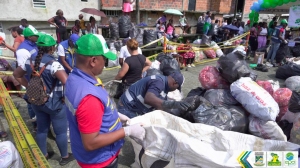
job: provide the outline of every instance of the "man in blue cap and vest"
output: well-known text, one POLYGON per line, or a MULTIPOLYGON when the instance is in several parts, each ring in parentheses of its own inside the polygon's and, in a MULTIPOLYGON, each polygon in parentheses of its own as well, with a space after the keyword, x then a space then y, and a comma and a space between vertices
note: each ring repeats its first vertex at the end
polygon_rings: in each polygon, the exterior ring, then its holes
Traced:
POLYGON ((286 19, 283 19, 280 25, 276 27, 272 35, 271 36, 271 48, 268 53, 267 57, 267 61, 266 65, 275 67, 277 66, 274 61, 277 52, 279 48, 282 43, 286 44, 288 43, 285 39, 285 30, 287 26, 288 23, 286 19))
POLYGON ((120 98, 118 104, 118 108, 119 112, 131 118, 153 111, 155 109, 159 110, 163 110, 167 112, 172 112, 171 108, 172 109, 177 109, 181 111, 185 111, 191 106, 188 102, 179 101, 167 100, 167 96, 168 92, 173 91, 177 89, 181 92, 181 86, 184 80, 183 76, 179 71, 175 71, 168 76, 158 75, 154 75, 146 77, 138 81, 130 86, 123 94, 120 98))
MULTIPOLYGON (((25 61, 26 63, 27 59, 31 57, 34 60, 38 53, 38 49, 36 43, 40 34, 33 26, 30 25, 23 29, 23 34, 25 38, 25 39, 19 46, 16 52, 17 66, 21 66, 21 67, 25 66, 25 61)), ((29 117, 33 120, 31 121, 35 121, 35 114, 31 106, 31 104, 28 104, 28 111, 29 117)), ((33 122, 34 131, 36 130, 36 126, 37 126, 36 122, 33 122)), ((25 78, 26 78, 28 82, 30 78, 31 77, 26 75, 25 78)), ((26 101, 26 96, 24 98, 26 101)))
POLYGON ((69 74, 71 72, 75 65, 74 50, 75 44, 79 37, 77 34, 72 34, 69 39, 61 42, 58 46, 57 53, 59 57, 58 60, 63 66, 65 69, 67 74, 69 74))
POLYGON ((116 60, 117 56, 111 52, 110 52, 104 39, 101 35, 93 34, 89 34, 81 37, 76 43, 76 66, 70 74, 65 85, 65 101, 69 123, 71 144, 72 152, 78 163, 82 167, 106 167, 115 168, 118 166, 117 157, 124 142, 123 137, 128 136, 135 138, 133 139, 142 140, 145 135, 145 130, 140 124, 130 125, 132 126, 122 127, 122 123, 128 122, 129 118, 117 112, 113 99, 111 99, 106 91, 100 83, 99 85, 99 80, 96 76, 102 73, 105 63, 105 59, 116 60))

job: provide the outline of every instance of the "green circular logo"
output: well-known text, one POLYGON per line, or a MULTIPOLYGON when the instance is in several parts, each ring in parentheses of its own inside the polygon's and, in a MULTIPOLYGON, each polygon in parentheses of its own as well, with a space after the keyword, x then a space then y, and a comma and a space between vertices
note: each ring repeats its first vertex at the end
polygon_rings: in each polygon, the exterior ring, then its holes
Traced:
POLYGON ((286 159, 290 161, 294 159, 294 154, 290 152, 286 154, 286 159))

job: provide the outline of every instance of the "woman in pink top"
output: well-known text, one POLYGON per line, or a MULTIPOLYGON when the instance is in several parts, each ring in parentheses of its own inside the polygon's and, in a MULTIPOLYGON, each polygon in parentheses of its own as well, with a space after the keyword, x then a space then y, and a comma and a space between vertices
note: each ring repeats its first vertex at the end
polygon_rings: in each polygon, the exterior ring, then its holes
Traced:
POLYGON ((175 27, 173 25, 173 21, 174 20, 170 19, 168 24, 167 25, 166 34, 167 32, 167 37, 170 39, 172 39, 175 34, 175 27))
POLYGON ((134 0, 135 1, 127 0, 123 0, 123 5, 122 10, 124 14, 125 15, 129 15, 131 11, 132 12, 133 11, 133 7, 132 4, 136 1, 134 0))

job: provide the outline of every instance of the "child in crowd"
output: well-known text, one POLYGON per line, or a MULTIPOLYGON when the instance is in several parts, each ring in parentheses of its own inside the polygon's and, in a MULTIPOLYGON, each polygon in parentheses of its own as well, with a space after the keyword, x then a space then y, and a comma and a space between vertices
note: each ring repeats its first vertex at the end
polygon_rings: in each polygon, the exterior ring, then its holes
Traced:
POLYGON ((136 1, 134 0, 123 0, 123 3, 122 10, 125 16, 126 15, 130 15, 130 14, 133 10, 133 3, 136 1))
POLYGON ((80 28, 83 36, 84 35, 85 35, 86 28, 84 18, 83 20, 83 15, 81 14, 80 13, 79 18, 80 23, 78 24, 80 24, 80 28))
POLYGON ((179 53, 184 59, 185 64, 187 64, 187 67, 195 67, 195 65, 193 64, 195 57, 195 52, 193 50, 192 46, 190 42, 190 40, 187 40, 185 45, 183 44, 178 47, 177 50, 184 50, 184 52, 179 52, 179 53))

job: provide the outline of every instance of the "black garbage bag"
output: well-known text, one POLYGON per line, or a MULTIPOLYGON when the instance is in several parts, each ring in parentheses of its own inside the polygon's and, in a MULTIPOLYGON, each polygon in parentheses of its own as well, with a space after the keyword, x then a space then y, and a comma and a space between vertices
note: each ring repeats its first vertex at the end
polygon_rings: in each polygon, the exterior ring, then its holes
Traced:
POLYGON ((201 41, 201 45, 203 45, 210 46, 211 42, 211 36, 208 36, 203 34, 202 37, 201 41))
POLYGON ((208 101, 205 98, 201 97, 200 99, 201 103, 199 107, 194 111, 193 110, 192 114, 196 123, 201 123, 217 127, 223 130, 230 131, 234 131, 242 133, 246 133, 248 125, 248 120, 245 114, 245 112, 241 107, 237 106, 230 106, 226 107, 222 106, 214 106, 208 101))
POLYGON ((173 58, 162 53, 157 56, 157 59, 160 63, 160 71, 162 71, 163 75, 167 76, 171 74, 171 73, 176 71, 180 71, 180 67, 179 64, 176 59, 173 58))
POLYGON ((211 90, 207 90, 204 95, 204 98, 209 101, 212 105, 217 106, 235 106, 239 105, 239 102, 235 100, 235 99, 231 94, 230 90, 228 89, 209 89, 211 90))
POLYGON ((291 55, 294 57, 300 57, 300 45, 295 45, 294 47, 290 47, 291 55))
POLYGON ((125 38, 129 37, 129 31, 131 30, 132 26, 130 16, 124 15, 126 16, 122 15, 119 19, 119 24, 118 22, 119 30, 119 34, 121 38, 125 38))
POLYGON ((276 57, 276 63, 281 63, 283 59, 290 56, 290 50, 288 46, 288 44, 286 44, 282 43, 277 51, 276 55, 275 59, 276 57))
POLYGON ((192 96, 184 98, 182 101, 187 102, 191 104, 191 107, 186 111, 181 111, 180 113, 180 117, 184 119, 193 123, 195 123, 195 121, 192 114, 193 111, 196 110, 201 103, 201 99, 202 100, 200 96, 196 95, 194 96, 192 96))
POLYGON ((290 135, 292 127, 293 127, 293 123, 290 123, 286 120, 280 120, 282 121, 278 122, 279 127, 282 129, 287 138, 288 141, 290 139, 290 135))
POLYGON ((109 27, 110 31, 110 38, 114 40, 120 39, 119 38, 119 28, 117 23, 112 23, 114 22, 110 23, 109 27))
POLYGON ((145 72, 148 72, 146 74, 146 78, 147 76, 158 75, 163 75, 163 74, 160 70, 156 69, 149 69, 145 72))
POLYGON ((187 97, 196 96, 194 95, 203 96, 205 93, 206 91, 207 90, 200 87, 196 88, 191 90, 190 91, 187 95, 187 97))
POLYGON ((300 93, 295 91, 293 91, 292 94, 291 98, 290 98, 288 106, 288 110, 293 113, 299 113, 300 111, 300 93))
POLYGON ((203 34, 203 29, 204 23, 203 22, 199 22, 197 25, 196 34, 203 34))
POLYGON ((132 23, 132 26, 130 30, 129 31, 129 37, 131 38, 135 38, 137 36, 138 32, 138 30, 136 26, 132 23))
POLYGON ((249 77, 253 80, 255 81, 257 77, 257 74, 249 67, 247 63, 244 59, 244 55, 241 53, 237 51, 237 52, 226 54, 228 55, 219 58, 218 62, 219 66, 218 69, 222 77, 228 81, 229 83, 233 83, 234 82, 242 77, 249 77))
POLYGON ((135 38, 138 43, 139 43, 139 47, 143 46, 143 42, 144 30, 143 28, 138 28, 137 31, 138 32, 136 37, 135 38))
MULTIPOLYGON (((144 45, 148 44, 156 40, 157 40, 157 31, 153 30, 144 30, 144 34, 143 39, 144 45)), ((151 45, 144 48, 153 48, 157 47, 157 43, 155 43, 151 45)))
POLYGON ((292 76, 299 76, 300 74, 300 65, 295 64, 295 63, 290 62, 284 65, 279 67, 276 72, 276 78, 283 79, 285 80, 286 79, 292 76))
POLYGON ((121 48, 123 43, 121 42, 123 41, 119 40, 115 42, 114 41, 114 45, 117 51, 120 51, 121 48))

